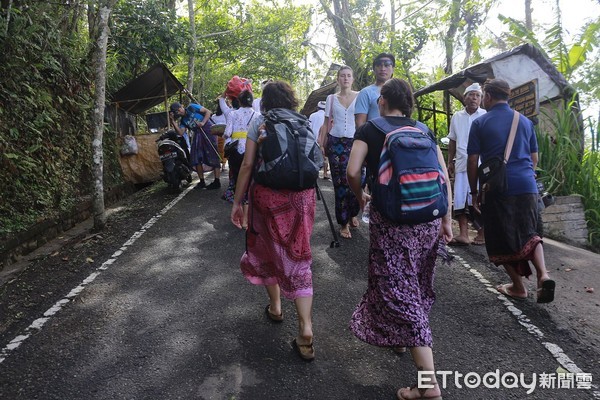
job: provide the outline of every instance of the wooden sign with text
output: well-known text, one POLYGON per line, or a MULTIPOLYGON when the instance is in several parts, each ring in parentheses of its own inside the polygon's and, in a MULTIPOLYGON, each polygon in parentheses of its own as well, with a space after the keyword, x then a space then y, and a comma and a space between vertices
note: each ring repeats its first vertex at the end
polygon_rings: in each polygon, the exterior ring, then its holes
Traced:
POLYGON ((537 79, 530 81, 511 90, 511 94, 508 101, 510 107, 524 115, 530 117, 537 115, 539 112, 539 107, 537 79))

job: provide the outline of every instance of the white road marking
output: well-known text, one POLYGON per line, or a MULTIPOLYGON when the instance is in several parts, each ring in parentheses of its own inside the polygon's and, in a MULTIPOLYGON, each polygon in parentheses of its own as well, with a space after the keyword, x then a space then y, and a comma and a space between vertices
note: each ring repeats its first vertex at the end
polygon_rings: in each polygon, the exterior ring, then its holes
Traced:
POLYGON ((7 344, 4 348, 0 350, 0 364, 7 358, 9 354, 29 338, 34 331, 39 331, 48 320, 57 313, 68 303, 75 297, 83 291, 87 285, 94 281, 97 276, 115 262, 117 258, 126 251, 128 247, 132 245, 167 212, 185 196, 185 195, 195 187, 191 185, 176 198, 168 204, 156 215, 143 225, 141 229, 133 234, 113 255, 86 278, 78 286, 74 288, 62 299, 58 301, 44 313, 44 317, 36 319, 25 329, 23 333, 17 336, 7 344))
MULTIPOLYGON (((542 343, 542 344, 564 369, 571 373, 575 374, 585 372, 577 366, 575 362, 571 360, 559 346, 553 343, 543 341, 544 333, 535 325, 531 321, 522 310, 518 309, 513 302, 503 295, 498 292, 488 280, 484 278, 482 274, 471 266, 452 249, 448 251, 454 254, 455 260, 477 278, 481 282, 483 283, 487 290, 496 295, 502 302, 510 313, 514 315, 518 322, 527 329, 527 331, 542 343)), ((595 398, 600 398, 600 392, 597 385, 591 385, 595 389, 592 393, 595 398)))

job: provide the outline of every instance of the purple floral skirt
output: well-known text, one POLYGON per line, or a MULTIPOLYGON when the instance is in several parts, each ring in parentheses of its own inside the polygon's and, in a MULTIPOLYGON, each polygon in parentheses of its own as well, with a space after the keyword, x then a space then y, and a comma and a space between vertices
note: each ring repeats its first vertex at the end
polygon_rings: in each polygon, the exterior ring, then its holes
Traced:
POLYGON ((432 346, 432 335, 429 323, 429 314, 435 299, 433 286, 438 244, 438 237, 441 223, 440 219, 427 223, 412 225, 399 225, 391 223, 384 219, 371 203, 369 228, 370 236, 368 283, 367 290, 353 314, 350 323, 350 329, 360 339, 370 344, 381 346, 402 346, 409 347, 432 346))

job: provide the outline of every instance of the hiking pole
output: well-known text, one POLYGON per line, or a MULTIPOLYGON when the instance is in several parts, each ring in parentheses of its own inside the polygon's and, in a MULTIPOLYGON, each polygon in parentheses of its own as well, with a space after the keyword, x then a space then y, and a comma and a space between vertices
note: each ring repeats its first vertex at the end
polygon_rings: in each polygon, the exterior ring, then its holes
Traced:
POLYGON ((330 248, 336 248, 340 247, 340 243, 339 243, 336 231, 334 227, 333 223, 327 204, 319 186, 318 183, 315 183, 315 186, 317 194, 317 199, 318 199, 322 200, 326 213, 329 223, 330 228, 334 239, 330 244, 330 248))

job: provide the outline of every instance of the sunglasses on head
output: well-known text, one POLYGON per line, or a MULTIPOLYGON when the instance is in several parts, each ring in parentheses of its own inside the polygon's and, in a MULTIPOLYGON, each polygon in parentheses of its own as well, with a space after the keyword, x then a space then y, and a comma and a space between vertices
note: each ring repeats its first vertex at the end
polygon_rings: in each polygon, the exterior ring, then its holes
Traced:
POLYGON ((375 66, 381 66, 388 67, 393 66, 393 62, 389 60, 380 60, 382 61, 377 61, 375 64, 375 66))

